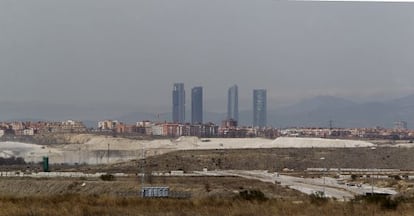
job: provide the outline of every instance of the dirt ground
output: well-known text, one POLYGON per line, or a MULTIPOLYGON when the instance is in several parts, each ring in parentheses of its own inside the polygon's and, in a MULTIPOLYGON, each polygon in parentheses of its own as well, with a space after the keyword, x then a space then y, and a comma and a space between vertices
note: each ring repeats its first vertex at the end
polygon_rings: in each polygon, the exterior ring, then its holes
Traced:
POLYGON ((414 154, 414 148, 399 148, 381 147, 374 150, 369 148, 334 148, 330 149, 324 148, 297 148, 275 149, 250 149, 228 150, 212 150, 182 151, 172 152, 162 155, 147 158, 145 162, 138 160, 129 162, 107 165, 82 167, 76 168, 85 171, 93 171, 97 170, 111 172, 125 172, 132 173, 139 172, 143 164, 146 170, 159 171, 183 170, 186 171, 198 171, 208 167, 209 170, 224 169, 259 170, 280 171, 286 168, 297 170, 299 171, 308 168, 389 168, 405 170, 414 170, 414 160, 411 159, 414 154))
MULTIPOLYGON (((29 196, 46 196, 68 194, 93 195, 102 195, 126 197, 138 197, 141 186, 141 178, 123 177, 117 178, 113 181, 105 181, 98 179, 83 179, 79 178, 69 179, 60 179, 6 178, 2 178, 0 182, 0 194, 3 196, 24 197, 29 196)), ((157 177, 153 176, 145 179, 145 186, 168 186, 173 193, 188 195, 193 198, 218 197, 232 197, 236 195, 241 191, 249 189, 252 190, 260 190, 269 198, 299 199, 307 196, 299 192, 278 185, 235 177, 157 177)))
MULTIPOLYGON (((299 192, 279 185, 235 177, 160 177, 152 176, 145 179, 145 186, 168 186, 172 192, 180 194, 189 194, 192 199, 142 200, 138 198, 141 185, 141 178, 136 177, 120 177, 112 181, 105 181, 95 178, 88 179, 84 178, 8 178, 4 177, 0 179, 0 204, 3 209, 0 215, 240 215, 409 215, 413 212, 412 201, 403 202, 394 210, 384 209, 383 204, 352 202, 346 203, 330 201, 324 204, 315 204, 309 201, 309 197, 299 192), (233 200, 242 190, 258 190, 263 192, 266 197, 275 199, 263 203, 233 200), (54 206, 50 209, 45 203, 50 203, 54 206)), ((144 168, 146 172, 154 171, 163 172, 168 172, 172 170, 197 171, 207 168, 211 170, 218 169, 262 170, 279 171, 285 168, 293 169, 298 173, 307 168, 315 167, 344 168, 392 168, 406 170, 414 170, 413 149, 409 148, 397 148, 379 147, 375 149, 366 148, 320 149, 316 148, 300 149, 263 149, 178 151, 134 161, 123 163, 104 165, 50 165, 51 171, 76 171, 93 173, 98 172, 137 174, 144 168)), ((17 166, 0 167, 0 170, 27 170, 40 171, 41 164, 29 164, 22 166, 17 166)), ((402 181, 392 180, 393 184, 398 184, 409 189, 414 187, 402 181)), ((414 190, 406 190, 404 197, 413 198, 414 190)), ((391 182, 384 182, 388 187, 391 182)))
MULTIPOLYGON (((348 202, 344 203, 331 200, 321 204, 313 203, 310 197, 299 192, 279 185, 235 177, 160 177, 152 176, 145 179, 145 186, 168 186, 172 192, 180 194, 190 194, 191 199, 168 199, 164 200, 152 199, 143 200, 138 198, 141 185, 141 177, 120 177, 112 181, 105 181, 95 178, 88 179, 84 178, 0 178, 0 201, 4 214, 0 210, 0 215, 239 215, 400 215, 410 215, 413 211, 412 200, 402 201, 394 210, 392 205, 384 207, 382 203, 348 202), (268 198, 274 198, 265 202, 235 200, 239 193, 245 190, 259 190, 268 198), (46 207, 45 203, 51 203, 52 208, 46 207)), ((181 151, 148 158, 144 161, 138 160, 124 163, 105 165, 50 165, 51 171, 65 171, 100 172, 118 173, 123 172, 133 174, 140 172, 143 165, 146 172, 179 170, 188 171, 207 169, 231 169, 280 171, 284 168, 294 169, 298 173, 309 167, 384 168, 392 168, 413 170, 414 164, 412 157, 414 149, 396 148, 383 148, 373 150, 369 148, 325 149, 270 149, 181 151)), ((0 169, 21 170, 39 170, 40 164, 6 167, 0 167, 0 169)), ((402 181, 392 180, 396 184, 401 184, 401 187, 413 188, 402 181)), ((407 190, 404 199, 413 198, 413 190, 407 190)))

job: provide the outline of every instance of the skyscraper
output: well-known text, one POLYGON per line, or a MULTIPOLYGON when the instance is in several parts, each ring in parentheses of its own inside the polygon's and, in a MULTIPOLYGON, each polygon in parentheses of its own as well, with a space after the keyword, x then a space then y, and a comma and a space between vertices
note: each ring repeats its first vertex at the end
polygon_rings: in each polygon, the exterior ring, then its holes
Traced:
POLYGON ((191 93, 191 120, 192 124, 202 123, 203 121, 203 88, 201 87, 193 87, 191 93))
POLYGON ((238 121, 239 116, 238 103, 238 87, 239 86, 235 85, 231 87, 230 87, 228 91, 228 98, 227 115, 227 119, 232 119, 238 121))
POLYGON ((176 123, 185 123, 185 95, 184 84, 182 83, 175 83, 173 87, 172 95, 173 103, 173 111, 172 109, 173 115, 173 122, 176 123))
POLYGON ((265 94, 267 94, 265 89, 257 89, 253 90, 253 126, 258 127, 265 127, 267 124, 267 98, 266 100, 267 95, 265 94))

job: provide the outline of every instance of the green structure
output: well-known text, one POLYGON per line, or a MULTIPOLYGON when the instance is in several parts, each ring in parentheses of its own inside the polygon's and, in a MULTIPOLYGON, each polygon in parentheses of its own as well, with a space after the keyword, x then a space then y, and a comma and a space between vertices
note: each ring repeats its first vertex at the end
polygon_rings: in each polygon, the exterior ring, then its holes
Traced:
POLYGON ((43 172, 49 172, 50 171, 49 168, 49 159, 46 155, 44 158, 43 156, 43 172))

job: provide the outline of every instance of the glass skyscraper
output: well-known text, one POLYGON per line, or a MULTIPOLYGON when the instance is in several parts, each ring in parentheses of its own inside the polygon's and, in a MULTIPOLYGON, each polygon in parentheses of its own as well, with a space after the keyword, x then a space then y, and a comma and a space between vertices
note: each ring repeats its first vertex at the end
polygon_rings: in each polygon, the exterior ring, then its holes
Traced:
POLYGON ((267 124, 267 94, 265 89, 257 89, 253 90, 253 126, 256 127, 265 127, 267 124))
POLYGON ((192 124, 203 123, 203 88, 201 87, 193 87, 191 93, 191 122, 192 124))
POLYGON ((232 119, 238 121, 239 119, 238 100, 238 87, 239 86, 235 85, 231 87, 230 87, 228 91, 228 96, 227 115, 227 119, 232 119))
POLYGON ((173 122, 176 123, 185 123, 185 95, 184 84, 182 83, 175 83, 173 87, 172 96, 173 102, 172 100, 173 106, 173 111, 172 109, 173 117, 173 122))

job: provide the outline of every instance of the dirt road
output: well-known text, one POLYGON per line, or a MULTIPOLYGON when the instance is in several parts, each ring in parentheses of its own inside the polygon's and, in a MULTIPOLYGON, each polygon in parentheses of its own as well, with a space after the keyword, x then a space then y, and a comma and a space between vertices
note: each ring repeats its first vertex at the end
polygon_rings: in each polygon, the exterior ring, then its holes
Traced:
POLYGON ((354 198, 355 195, 363 195, 372 191, 372 189, 377 193, 382 193, 397 194, 394 190, 387 188, 383 188, 373 187, 373 188, 369 185, 364 185, 352 186, 339 184, 337 179, 330 178, 326 177, 320 178, 302 178, 283 175, 280 175, 276 173, 270 173, 266 171, 254 171, 232 170, 226 170, 222 171, 212 171, 202 172, 206 175, 232 175, 249 179, 254 179, 259 180, 264 182, 268 182, 280 184, 307 194, 314 194, 317 192, 323 192, 324 196, 336 198, 336 199, 345 201, 354 198))

